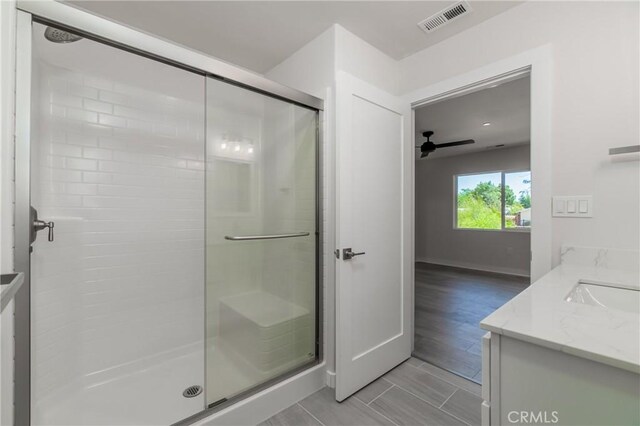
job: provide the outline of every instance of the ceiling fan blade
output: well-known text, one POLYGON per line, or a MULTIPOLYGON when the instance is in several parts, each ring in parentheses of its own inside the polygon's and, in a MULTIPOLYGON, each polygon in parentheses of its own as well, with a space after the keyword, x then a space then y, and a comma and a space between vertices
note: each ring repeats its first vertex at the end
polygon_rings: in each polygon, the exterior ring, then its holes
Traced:
POLYGON ((436 148, 442 148, 455 146, 471 144, 475 143, 476 142, 472 139, 468 139, 470 140, 464 140, 446 143, 439 144, 435 144, 436 148))

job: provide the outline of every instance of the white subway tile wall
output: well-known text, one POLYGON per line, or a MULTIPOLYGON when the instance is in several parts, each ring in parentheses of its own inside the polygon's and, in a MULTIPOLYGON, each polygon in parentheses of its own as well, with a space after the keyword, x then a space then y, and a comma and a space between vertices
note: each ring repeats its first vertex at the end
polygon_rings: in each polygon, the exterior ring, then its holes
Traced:
MULTIPOLYGON (((204 77, 181 71, 178 79, 166 80, 167 87, 178 84, 202 93, 202 99, 181 99, 114 79, 98 78, 92 73, 72 70, 35 58, 34 117, 32 167, 32 202, 41 219, 55 222, 55 242, 48 242, 41 231, 32 254, 32 393, 35 423, 57 421, 69 423, 99 421, 86 412, 79 421, 80 396, 72 403, 67 417, 59 413, 59 405, 81 391, 107 385, 113 380, 190 353, 197 355, 179 370, 184 377, 173 378, 150 390, 156 394, 142 410, 152 412, 167 402, 183 404, 182 390, 188 385, 204 383, 204 77)), ((105 401, 101 421, 114 421, 119 414, 117 391, 112 402, 105 401)), ((168 424, 203 408, 202 398, 197 409, 186 412, 175 409, 173 418, 138 418, 141 423, 157 421, 168 424)), ((118 52, 112 60, 122 60, 127 67, 126 52, 118 52)), ((148 60, 136 57, 131 72, 141 71, 138 62, 148 60)), ((162 78, 154 70, 147 68, 151 78, 162 78)), ((165 368, 159 377, 170 377, 165 368)), ((153 67, 169 67, 161 63, 153 67)))

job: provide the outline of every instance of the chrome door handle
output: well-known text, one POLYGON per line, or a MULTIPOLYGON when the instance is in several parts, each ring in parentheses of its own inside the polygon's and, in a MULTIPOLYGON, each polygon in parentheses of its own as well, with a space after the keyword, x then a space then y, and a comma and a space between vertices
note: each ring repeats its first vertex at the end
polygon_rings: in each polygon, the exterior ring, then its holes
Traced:
POLYGON ((37 210, 31 206, 30 211, 31 228, 30 237, 30 241, 32 245, 35 241, 38 232, 48 227, 48 241, 53 243, 54 239, 54 222, 50 221, 48 222, 41 220, 39 220, 37 210))
POLYGON ((343 260, 349 260, 356 256, 364 255, 366 253, 364 252, 353 252, 351 248, 345 248, 341 251, 343 251, 343 260))
POLYGON ((48 241, 53 243, 54 239, 54 222, 51 221, 47 222, 40 220, 35 220, 33 223, 33 227, 35 231, 36 232, 37 232, 46 228, 48 228, 48 241))

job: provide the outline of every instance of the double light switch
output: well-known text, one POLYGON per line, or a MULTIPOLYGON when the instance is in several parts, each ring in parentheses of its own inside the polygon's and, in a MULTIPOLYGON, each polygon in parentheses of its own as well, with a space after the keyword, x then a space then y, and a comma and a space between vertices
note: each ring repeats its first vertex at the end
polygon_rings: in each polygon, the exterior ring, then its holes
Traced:
POLYGON ((592 196, 553 196, 553 217, 592 217, 592 203, 593 205, 592 196))

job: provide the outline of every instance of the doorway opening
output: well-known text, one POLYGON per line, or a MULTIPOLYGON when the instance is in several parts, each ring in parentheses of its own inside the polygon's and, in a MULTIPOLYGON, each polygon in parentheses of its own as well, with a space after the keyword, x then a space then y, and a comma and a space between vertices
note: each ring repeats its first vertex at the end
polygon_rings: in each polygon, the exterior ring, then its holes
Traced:
POLYGON ((531 80, 528 72, 440 97, 415 108, 415 277, 415 331, 413 356, 480 384, 482 373, 481 337, 485 332, 479 326, 480 321, 527 287, 531 277, 531 226, 532 186, 531 163, 531 80))

